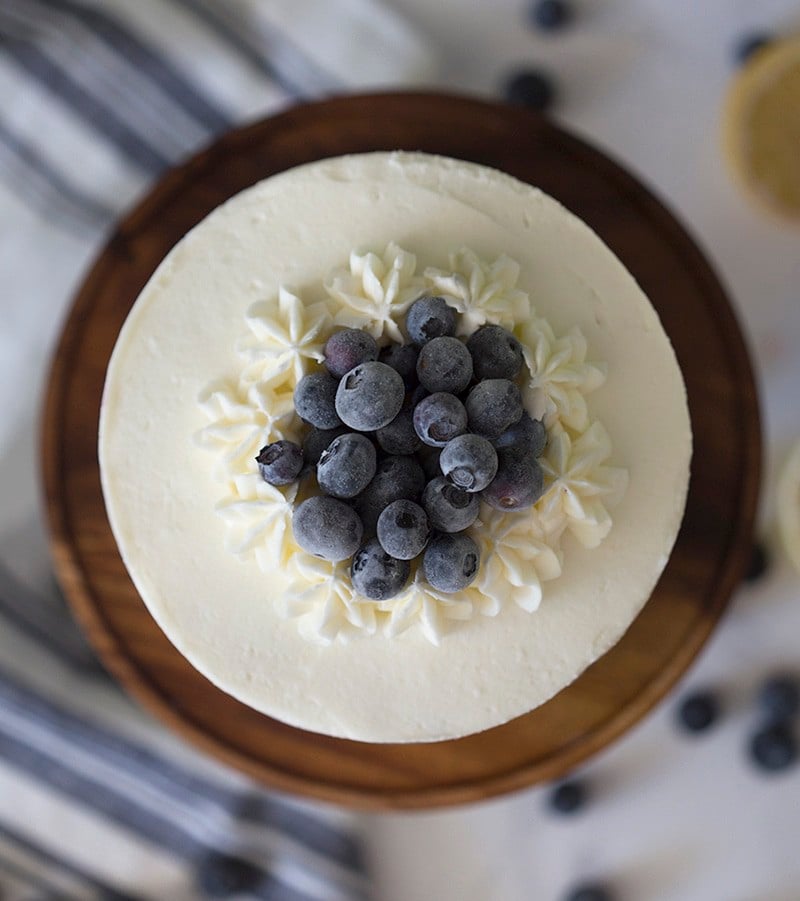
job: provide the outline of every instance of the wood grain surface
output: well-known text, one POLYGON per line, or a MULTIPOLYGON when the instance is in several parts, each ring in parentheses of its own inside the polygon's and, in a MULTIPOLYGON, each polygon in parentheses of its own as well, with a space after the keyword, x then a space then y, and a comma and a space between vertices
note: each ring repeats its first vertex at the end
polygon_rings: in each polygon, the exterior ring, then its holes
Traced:
POLYGON ((669 212, 629 174, 595 150, 528 111, 461 97, 432 94, 392 94, 337 99, 301 107, 228 134, 178 169, 171 170, 117 228, 77 294, 52 367, 43 421, 43 470, 52 545, 58 576, 75 612, 107 667, 146 708, 200 748, 275 788, 368 809, 427 807, 473 801, 561 776, 627 730, 668 692, 706 641, 748 562, 759 480, 760 434, 756 393, 747 352, 725 293, 698 249, 669 212), (687 512, 674 552, 654 594, 619 644, 546 705, 501 727, 455 741, 413 745, 375 745, 335 739, 295 729, 251 710, 211 685, 172 646, 150 616, 125 571, 107 521, 100 486, 96 445, 99 407, 105 371, 117 334, 136 296, 168 250, 219 203, 258 180, 298 164, 345 153, 399 148, 439 153, 492 166, 544 189, 585 220, 623 261, 652 300, 675 347, 687 384, 695 447, 687 512))

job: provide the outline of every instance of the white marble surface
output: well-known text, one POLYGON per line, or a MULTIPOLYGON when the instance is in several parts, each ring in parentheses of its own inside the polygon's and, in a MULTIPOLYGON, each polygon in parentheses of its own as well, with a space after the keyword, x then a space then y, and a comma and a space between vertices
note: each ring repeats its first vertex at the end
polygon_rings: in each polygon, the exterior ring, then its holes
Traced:
MULTIPOLYGON (((582 768, 595 793, 582 814, 562 819, 548 812, 544 788, 445 812, 366 817, 380 901, 523 901, 557 901, 576 880, 593 877, 607 881, 624 901, 796 901, 800 896, 800 860, 796 849, 800 824, 800 768, 765 778, 749 766, 745 745, 757 719, 752 697, 761 679, 778 667, 800 671, 800 580, 780 554, 767 580, 739 590, 717 633, 674 694, 630 734, 582 768), (675 700, 681 690, 700 686, 718 689, 725 709, 719 726, 706 736, 685 737, 673 728, 675 700)), ((574 26, 559 35, 541 36, 525 25, 525 2, 498 0, 490 4, 457 0, 393 0, 441 49, 442 83, 491 95, 509 69, 526 64, 546 66, 557 77, 561 96, 553 117, 622 161, 654 189, 680 217, 711 259, 729 290, 749 339, 760 383, 764 419, 766 479, 760 520, 774 547, 772 488, 776 468, 791 441, 800 437, 800 407, 795 394, 800 377, 800 232, 780 226, 754 211, 731 182, 719 152, 718 125, 722 96, 732 71, 730 48, 738 35, 749 29, 790 30, 800 25, 800 7, 786 0, 763 0, 758 5, 740 0, 582 0, 574 26)))

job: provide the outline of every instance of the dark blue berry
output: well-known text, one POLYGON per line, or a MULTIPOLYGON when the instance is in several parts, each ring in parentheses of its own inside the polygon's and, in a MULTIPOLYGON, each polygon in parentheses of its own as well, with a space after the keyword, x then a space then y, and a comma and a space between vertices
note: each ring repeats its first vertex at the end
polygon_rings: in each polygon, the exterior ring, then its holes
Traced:
POLYGON ((771 677, 762 684, 758 696, 758 701, 761 708, 771 719, 778 720, 787 719, 795 716, 800 708, 800 684, 795 676, 787 674, 780 674, 771 677))
POLYGON ((477 494, 470 494, 452 485, 442 476, 429 481, 423 493, 422 503, 432 527, 442 532, 452 533, 462 531, 474 523, 480 512, 480 502, 477 494))
POLYGON ((294 404, 297 414, 306 422, 320 429, 330 430, 339 427, 342 423, 336 411, 335 401, 337 390, 337 381, 326 371, 321 370, 305 376, 299 381, 294 391, 294 404))
POLYGON ((719 713, 719 705, 715 695, 707 691, 698 691, 684 698, 679 705, 677 712, 679 723, 686 731, 696 733, 704 731, 711 727, 717 720, 719 713))
POLYGON ((753 735, 750 742, 750 755, 754 764, 761 770, 775 772, 786 769, 796 762, 797 756, 797 744, 790 724, 786 720, 768 724, 753 735))
POLYGON ((197 868, 196 883, 206 897, 223 898, 241 894, 249 894, 258 888, 264 877, 263 871, 255 865, 243 859, 212 851, 207 853, 200 861, 197 868))
POLYGON ((477 380, 492 379, 515 379, 521 368, 524 360, 521 345, 514 335, 498 325, 485 325, 472 334, 467 341, 466 345, 472 356, 474 375, 477 380))
POLYGON ((286 440, 280 440, 262 448, 256 458, 261 476, 268 483, 277 486, 290 484, 298 478, 303 467, 303 450, 296 444, 286 440))
POLYGON ((480 555, 477 545, 467 534, 442 534, 434 536, 430 541, 423 557, 423 571, 426 579, 433 588, 445 593, 453 593, 463 590, 475 579, 480 565, 480 555))
POLYGON ((392 421, 401 409, 405 396, 405 388, 402 378, 395 370, 383 363, 374 361, 362 364, 344 375, 339 383, 335 398, 336 411, 343 422, 351 428, 358 431, 372 431, 382 428, 392 421))
POLYGON ((374 534, 379 516, 387 506, 395 500, 403 499, 418 501, 421 496, 426 481, 422 466, 411 456, 389 456, 378 462, 375 476, 360 495, 354 500, 354 506, 362 520, 365 532, 369 534, 374 534))
POLYGON ((770 44, 774 41, 774 36, 768 32, 760 31, 756 31, 741 36, 736 42, 733 49, 733 54, 734 62, 739 65, 743 65, 757 52, 770 44))
POLYGON ((314 555, 332 561, 344 560, 352 556, 360 545, 363 533, 362 523, 354 509, 342 501, 323 495, 311 497, 304 501, 295 509, 292 523, 294 537, 301 548, 314 555))
POLYGON ((418 380, 416 370, 418 355, 418 349, 410 344, 391 344, 381 349, 378 360, 389 366, 397 372, 403 380, 407 390, 412 390, 417 386, 418 380))
POLYGON ((764 544, 759 541, 754 544, 751 551, 751 555, 748 567, 744 577, 745 582, 752 583, 758 581, 766 574, 769 569, 770 563, 770 556, 764 544))
POLYGON ((414 427, 413 417, 414 409, 409 396, 396 417, 387 425, 376 431, 375 436, 378 443, 383 450, 390 454, 403 455, 412 454, 416 452, 422 447, 422 443, 414 427))
POLYGON ((564 901, 613 901, 613 896, 607 887, 594 883, 587 883, 574 887, 565 897, 564 901))
POLYGON ((443 297, 437 296, 423 296, 413 303, 407 312, 406 329, 410 339, 420 347, 434 338, 445 336, 453 336, 456 330, 457 316, 456 311, 446 303, 443 297))
POLYGON ((382 547, 390 556, 403 560, 411 560, 423 551, 430 534, 430 528, 425 510, 411 500, 397 500, 386 507, 380 515, 377 525, 377 537, 382 547))
POLYGON ((515 448, 498 451, 498 468, 496 476, 490 484, 482 493, 482 499, 493 508, 505 512, 519 511, 531 507, 542 495, 544 488, 543 470, 533 456, 528 453, 519 451, 515 448))
POLYGON ((374 338, 367 332, 356 329, 345 329, 332 335, 328 340, 324 348, 325 365, 332 376, 338 379, 342 377, 349 371, 363 363, 376 360, 378 356, 378 345, 374 338))
POLYGON ((443 448, 453 438, 467 431, 467 412, 463 404, 454 395, 443 392, 437 392, 426 397, 416 405, 413 415, 413 422, 417 434, 426 445, 443 448))
POLYGON ((587 790, 585 784, 577 779, 573 779, 562 783, 553 788, 548 799, 549 806, 556 812, 564 814, 571 814, 580 810, 585 804, 587 797, 587 790))
POLYGON ((531 9, 531 17, 533 24, 543 31, 556 31, 567 25, 572 17, 572 7, 564 0, 536 0, 531 9))
POLYGON ((406 560, 399 560, 389 555, 381 546, 377 538, 373 538, 356 551, 351 564, 351 576, 354 589, 366 598, 377 601, 386 600, 396 595, 405 587, 410 575, 410 563, 406 560))
POLYGON ((497 453, 487 439, 475 434, 464 434, 453 439, 445 446, 441 453, 439 465, 444 476, 450 483, 468 492, 478 492, 487 487, 495 477, 498 467, 497 453))
POLYGON ((436 337, 426 343, 420 351, 417 363, 417 374, 421 385, 431 392, 445 392, 457 394, 466 389, 472 379, 473 371, 472 358, 466 346, 454 336, 436 337))
POLYGON ((317 481, 322 491, 331 496, 344 499, 353 498, 364 490, 376 473, 376 453, 374 445, 365 435, 354 433, 347 433, 334 439, 322 454, 317 466, 317 481))
POLYGON ((470 431, 494 441, 504 432, 521 419, 523 411, 522 401, 519 389, 514 383, 505 379, 488 379, 479 383, 470 390, 465 402, 470 431))
POLYGON ((527 452, 536 458, 544 451, 547 440, 546 430, 541 420, 535 420, 524 410, 522 416, 519 421, 511 426, 498 437, 491 442, 498 451, 512 448, 527 452))
POLYGON ((329 430, 324 430, 313 427, 309 430, 303 442, 303 455, 306 463, 311 465, 316 466, 322 453, 336 437, 347 432, 346 427, 342 425, 337 428, 329 430))
POLYGON ((555 97, 555 88, 551 76, 543 71, 530 69, 513 74, 507 81, 505 87, 505 97, 509 103, 530 108, 542 112, 550 108, 555 97))

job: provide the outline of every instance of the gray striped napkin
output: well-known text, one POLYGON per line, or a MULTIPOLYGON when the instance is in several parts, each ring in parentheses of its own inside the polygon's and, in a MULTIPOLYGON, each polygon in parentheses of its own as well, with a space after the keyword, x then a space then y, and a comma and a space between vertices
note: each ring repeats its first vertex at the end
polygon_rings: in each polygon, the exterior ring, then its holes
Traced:
POLYGON ((369 893, 361 846, 353 821, 344 813, 264 792, 240 775, 194 752, 142 714, 103 672, 68 613, 50 577, 34 484, 34 424, 48 356, 70 297, 87 262, 94 256, 115 218, 165 169, 232 125, 269 113, 292 101, 338 91, 429 80, 433 55, 413 30, 377 0, 71 0, 0 0, 0 483, 0 897, 4 899, 198 899, 206 897, 250 897, 280 901, 366 898, 369 893))

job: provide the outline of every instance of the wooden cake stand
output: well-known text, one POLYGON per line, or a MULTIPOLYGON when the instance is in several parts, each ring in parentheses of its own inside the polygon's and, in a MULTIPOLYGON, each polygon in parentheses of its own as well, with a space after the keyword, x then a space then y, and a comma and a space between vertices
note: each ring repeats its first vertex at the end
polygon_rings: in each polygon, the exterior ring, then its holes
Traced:
POLYGON ((149 710, 198 747, 274 788, 367 809, 418 808, 472 801, 560 777, 631 727, 669 691, 707 640, 749 560, 760 465, 759 413, 750 361, 728 299, 704 257, 674 218, 640 183, 605 156, 529 111, 455 96, 432 94, 394 94, 343 98, 301 107, 230 133, 180 167, 169 172, 115 231, 77 295, 53 364, 44 414, 43 467, 53 552, 58 576, 75 612, 108 669, 149 710), (652 301, 674 345, 686 381, 694 435, 694 457, 686 515, 674 552, 653 595, 620 643, 549 703, 500 727, 459 740, 418 745, 375 745, 325 737, 293 728, 255 712, 214 687, 177 652, 154 622, 130 581, 110 532, 101 492, 96 448, 100 399, 106 367, 120 327, 140 290, 170 248, 218 204, 260 179, 302 163, 340 154, 399 148, 437 153, 489 165, 542 188, 587 222, 623 261, 652 301))

